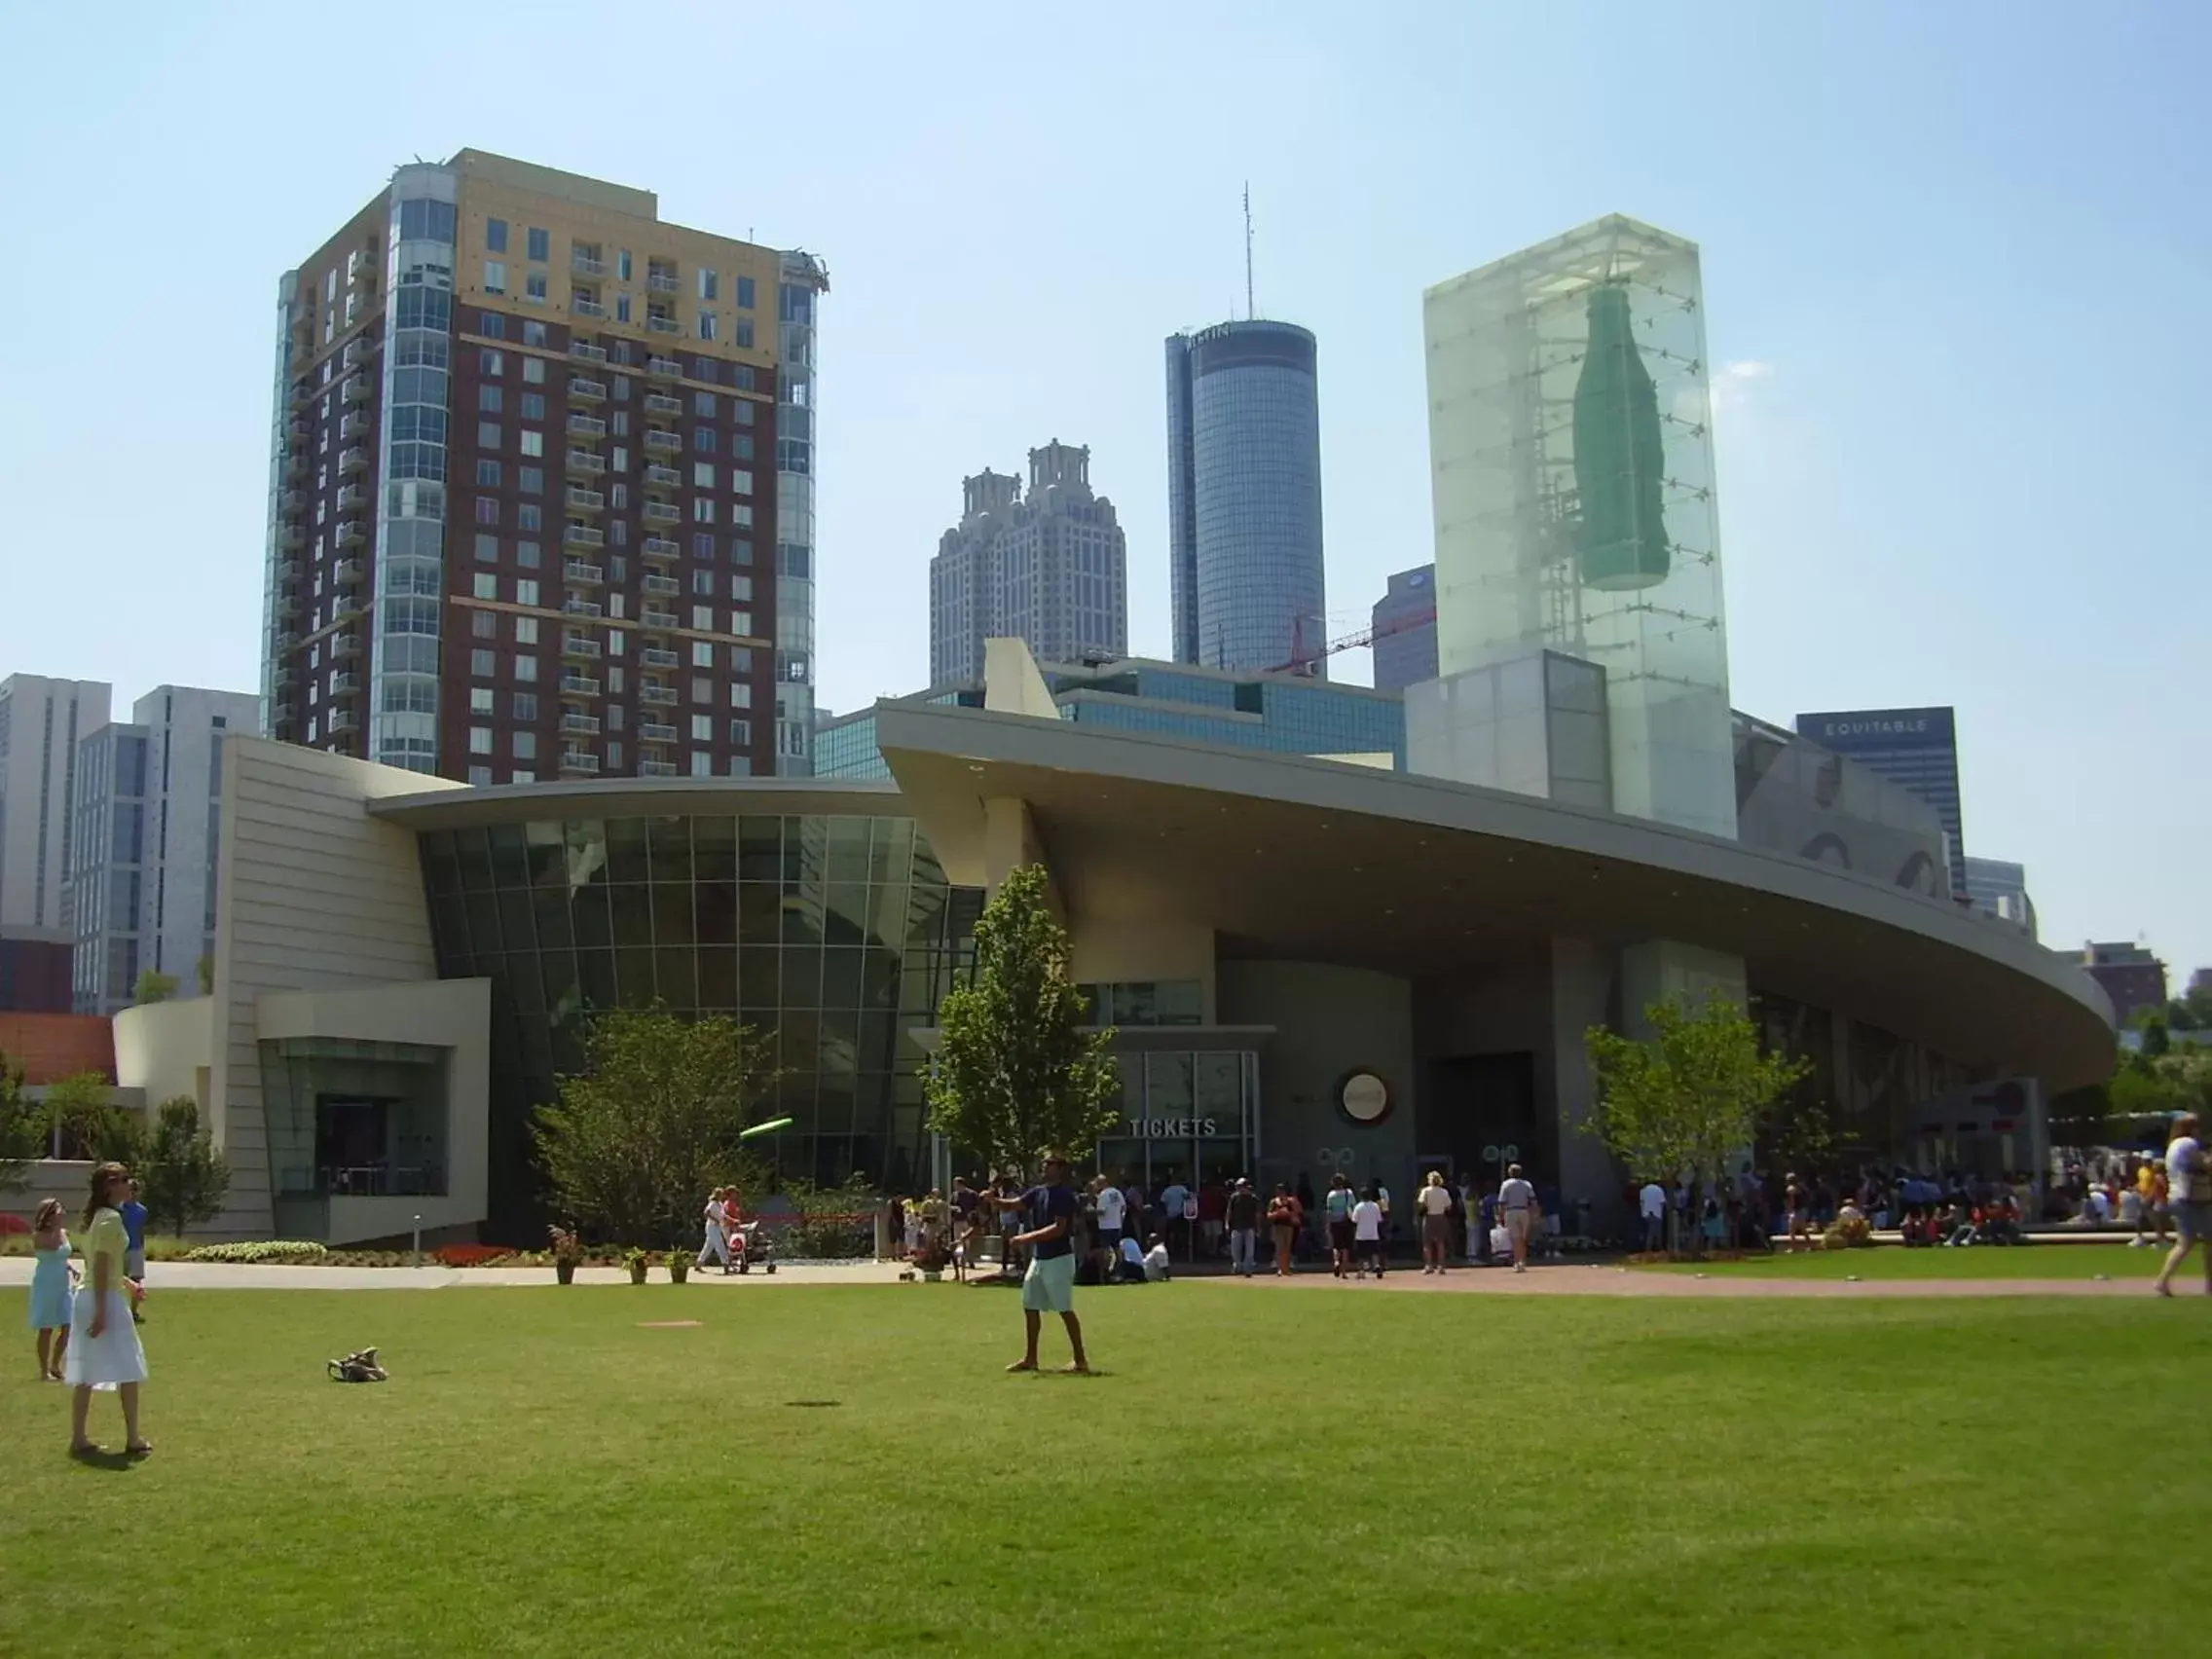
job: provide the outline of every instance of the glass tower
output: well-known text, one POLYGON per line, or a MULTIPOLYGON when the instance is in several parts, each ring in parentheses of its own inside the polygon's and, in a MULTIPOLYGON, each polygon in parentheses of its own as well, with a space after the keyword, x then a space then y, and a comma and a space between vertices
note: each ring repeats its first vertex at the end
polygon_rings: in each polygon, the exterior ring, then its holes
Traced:
POLYGON ((776 769, 780 775, 811 776, 814 717, 814 502, 815 300, 830 287, 827 269, 819 259, 800 250, 782 253, 778 301, 779 359, 776 459, 778 527, 776 580, 775 720, 776 769))
POLYGON ((1325 674, 1326 616, 1314 336, 1301 326, 1248 319, 1171 338, 1165 343, 1169 464, 1170 550, 1175 660, 1234 671, 1298 668, 1325 674))
POLYGON ((1444 677, 1550 649, 1599 665, 1606 677, 1614 809, 1732 838, 1736 830, 1733 756, 1699 253, 1694 243, 1615 214, 1427 290, 1424 305, 1436 551, 1438 670, 1444 677))

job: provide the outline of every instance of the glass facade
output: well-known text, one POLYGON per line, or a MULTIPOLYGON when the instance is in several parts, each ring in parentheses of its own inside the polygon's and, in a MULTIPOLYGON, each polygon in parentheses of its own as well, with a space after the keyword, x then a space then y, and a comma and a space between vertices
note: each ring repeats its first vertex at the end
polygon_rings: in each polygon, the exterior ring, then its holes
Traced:
POLYGON ((777 518, 775 699, 777 774, 803 777, 813 773, 815 525, 816 306, 830 284, 823 262, 802 251, 782 253, 778 296, 777 518))
POLYGON ((1202 1181, 1229 1181, 1254 1170, 1259 1149, 1259 1059, 1256 1051, 1131 1050, 1124 1046, 1117 1054, 1124 1092, 1116 1107, 1114 1130, 1100 1141, 1096 1154, 1098 1170, 1120 1180, 1138 1179, 1153 1193, 1177 1179, 1194 1186, 1202 1181))
POLYGON ((1121 663, 1096 672, 1051 671, 1047 674, 1063 718, 1078 723, 1170 736, 1225 746, 1305 756, 1390 754, 1395 769, 1405 768, 1405 706, 1398 696, 1289 675, 1243 680, 1143 663, 1121 663))
POLYGON ((387 285, 388 295, 378 477, 384 481, 376 511, 376 600, 370 684, 372 757, 383 763, 423 772, 437 772, 441 615, 444 609, 447 447, 452 345, 457 180, 450 168, 418 164, 397 169, 389 194, 387 285))
POLYGON ((72 1010, 81 1014, 111 1014, 134 1002, 136 977, 151 956, 143 947, 150 866, 149 810, 155 803, 158 780, 149 778, 149 741, 145 727, 109 723, 83 740, 78 747, 69 830, 67 907, 74 932, 72 1010))
POLYGON ((1424 298, 1436 560, 1438 672, 1447 677, 1551 649, 1600 666, 1606 677, 1613 810, 1729 837, 1735 834, 1733 764, 1701 272, 1695 243, 1612 215, 1430 289, 1424 298))
MULTIPOLYGON (((877 746, 875 707, 819 721, 815 735, 816 776, 864 781, 889 781, 892 774, 877 746)), ((899 699, 903 702, 982 708, 983 692, 977 688, 954 688, 899 699)))
POLYGON ((1176 659, 1232 670, 1280 669, 1299 663, 1325 674, 1326 613, 1314 336, 1294 324, 1250 320, 1224 324, 1167 342, 1171 579, 1176 659))
POLYGON ((420 846, 441 977, 488 976, 493 981, 491 1195, 494 1236, 526 1233, 536 1217, 528 1127, 533 1108, 556 1097, 556 1078, 579 1064, 581 1029, 592 1011, 660 1002, 681 1014, 726 1014, 776 1039, 773 1060, 785 1070, 757 1110, 796 1121, 761 1145, 785 1172, 833 1184, 858 1171, 898 1188, 927 1169, 919 1051, 903 1033, 931 1023, 942 995, 972 965, 971 935, 983 896, 949 884, 928 844, 907 817, 703 815, 644 818, 552 819, 423 833, 420 846))

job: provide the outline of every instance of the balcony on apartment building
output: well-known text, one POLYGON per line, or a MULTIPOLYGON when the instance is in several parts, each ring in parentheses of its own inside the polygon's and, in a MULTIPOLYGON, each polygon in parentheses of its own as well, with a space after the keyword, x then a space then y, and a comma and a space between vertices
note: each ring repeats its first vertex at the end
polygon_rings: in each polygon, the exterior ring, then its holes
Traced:
POLYGON ((567 430, 572 436, 594 439, 605 437, 608 424, 603 419, 578 413, 571 413, 568 418, 567 430))
POLYGON ((678 579, 656 572, 647 572, 642 578, 641 583, 644 593, 650 595, 658 595, 674 598, 682 593, 682 584, 678 579))
POLYGON ((565 735, 595 736, 600 733, 602 722, 598 717, 578 712, 567 711, 561 717, 558 729, 565 735))
POLYGON ((674 669, 680 666, 680 654, 675 650, 660 646, 645 646, 639 652, 642 665, 649 669, 674 669))
POLYGON ((360 641, 358 635, 349 632, 334 635, 330 642, 328 654, 335 660, 352 660, 360 655, 360 641))
POLYGON ((642 702, 648 705, 674 707, 678 701, 678 694, 673 687, 648 682, 641 686, 639 694, 642 702))
POLYGON ((597 774, 601 769, 601 761, 597 756, 586 752, 574 750, 563 750, 559 757, 559 767, 561 771, 590 774, 597 774))
POLYGON ((606 460, 595 453, 583 450, 571 449, 566 452, 566 470, 572 475, 597 477, 604 474, 607 468, 606 460))
POLYGON ((362 521, 354 518, 339 522, 335 535, 336 545, 343 546, 360 545, 366 542, 366 528, 362 521))
POLYGON ((673 525, 682 522, 682 510, 676 503, 659 499, 647 498, 641 507, 642 516, 648 524, 663 525, 673 525))
POLYGON ((605 402, 608 392, 607 384, 591 377, 571 376, 569 382, 569 394, 571 401, 593 403, 605 402))
POLYGON ((671 488, 681 487, 682 475, 680 469, 658 462, 648 462, 644 468, 643 476, 645 484, 671 488))
POLYGON ((578 339, 572 339, 569 347, 570 354, 578 360, 601 364, 608 362, 608 353, 606 349, 596 344, 578 339))
POLYGON ((676 612, 648 607, 642 609, 638 621, 643 629, 654 632, 673 632, 680 626, 676 612))
POLYGON ((638 775, 647 777, 672 777, 677 775, 678 769, 673 761, 662 760, 649 757, 642 757, 638 764, 638 775))
POLYGON ((603 608, 599 603, 572 596, 565 599, 560 608, 565 615, 597 620, 603 616, 603 608))
POLYGON ((366 492, 360 484, 347 484, 339 490, 336 499, 336 506, 340 512, 352 512, 365 505, 366 492))
POLYGON ((682 368, 679 360, 655 355, 648 355, 645 365, 645 378, 657 380, 676 380, 682 377, 682 368))
POLYGON ((676 417, 682 415, 683 405, 682 399, 665 393, 647 392, 643 399, 644 410, 649 415, 676 417))
POLYGON ((569 510, 595 512, 602 510, 607 502, 603 492, 571 484, 566 489, 565 501, 569 510))
POLYGON ((670 537, 646 536, 640 545, 641 556, 647 561, 663 561, 680 559, 682 555, 681 545, 670 537))
POLYGON ((648 331, 670 335, 680 334, 682 331, 680 322, 671 314, 663 313, 652 313, 645 318, 645 324, 648 331))
POLYGON ((604 569, 599 565, 577 560, 569 560, 564 563, 564 578, 569 582, 579 585, 598 586, 604 583, 604 569))
POLYGON ((360 471, 365 468, 367 461, 365 446, 354 445, 346 448, 342 451, 339 461, 339 468, 342 475, 360 471))
POLYGON ((678 730, 674 724, 656 722, 642 722, 636 730, 640 742, 662 744, 672 744, 678 741, 678 730))
POLYGON ((648 292, 675 295, 681 291, 678 274, 671 269, 648 269, 645 285, 648 292))
POLYGON ((570 306, 573 314, 596 319, 604 319, 608 314, 605 305, 588 293, 579 290, 572 292, 570 306))
POLYGON ((565 672, 559 682, 560 695, 582 698, 596 698, 601 695, 602 682, 596 678, 571 672, 565 672))
POLYGON ((366 571, 365 561, 356 557, 340 558, 333 567, 333 577, 340 586, 355 586, 365 579, 366 571))
POLYGON ((597 527, 577 524, 564 525, 563 539, 565 545, 597 548, 605 544, 605 533, 597 527))
POLYGON ((561 644, 561 652, 564 657, 582 660, 596 660, 603 655, 603 647, 599 641, 574 634, 564 634, 561 644))
POLYGON ((368 398, 371 387, 371 378, 365 374, 356 373, 346 378, 341 387, 341 400, 346 403, 361 402, 368 398))
POLYGON ((330 681, 330 695, 334 698, 354 696, 359 688, 359 675, 353 671, 348 670, 334 673, 330 681))

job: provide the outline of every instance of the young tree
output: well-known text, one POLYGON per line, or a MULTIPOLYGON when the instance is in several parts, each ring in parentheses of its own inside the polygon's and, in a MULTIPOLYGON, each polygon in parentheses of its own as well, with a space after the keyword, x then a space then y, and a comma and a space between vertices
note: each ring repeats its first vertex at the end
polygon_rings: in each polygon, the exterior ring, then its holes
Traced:
POLYGON ((768 1042, 727 1016, 682 1019, 658 1005, 648 1010, 612 1010, 594 1018, 585 1037, 585 1069, 559 1082, 560 1101, 540 1109, 534 1130, 537 1159, 558 1210, 609 1242, 662 1246, 685 1238, 711 1189, 733 1180, 741 1166, 741 1134, 757 1101, 777 1077, 768 1042))
POLYGON ((1010 873, 976 927, 977 967, 973 981, 946 994, 939 1014, 940 1044, 926 1086, 933 1130, 982 1155, 998 1169, 1026 1177, 1039 1153, 1055 1148, 1080 1161, 1111 1125, 1121 1082, 1110 1050, 1113 1031, 1088 1026, 1084 1000, 1069 979, 1067 935, 1048 907, 1043 866, 1023 866, 1010 873))
POLYGON ((181 1236, 189 1225, 213 1219, 220 1213, 231 1177, 226 1159, 213 1145, 209 1131, 201 1125, 195 1100, 181 1095, 161 1104, 139 1166, 141 1196, 152 1222, 181 1236))
POLYGON ((13 1192, 27 1185, 30 1163, 46 1157, 51 1122, 44 1103, 29 1099, 23 1089, 21 1067, 0 1052, 0 1193, 13 1192))
POLYGON ((180 985, 175 977, 148 968, 138 976, 134 989, 134 1002, 139 1005, 160 1003, 173 997, 180 985))
POLYGON ((1753 1144, 1761 1117, 1811 1069, 1805 1060, 1762 1051, 1756 1028, 1734 1002, 1714 993, 1698 1009, 1677 998, 1652 1004, 1645 1012, 1655 1035, 1647 1043, 1632 1040, 1602 1026, 1589 1028, 1584 1042, 1599 1083, 1595 1110, 1587 1125, 1639 1179, 1692 1177, 1694 1193, 1717 1194, 1722 1188, 1726 1160, 1753 1144))
POLYGON ((46 1104, 51 1128, 60 1130, 65 1156, 96 1161, 134 1163, 143 1152, 143 1136, 131 1115, 110 1104, 111 1086, 101 1074, 89 1072, 61 1078, 48 1087, 46 1104))

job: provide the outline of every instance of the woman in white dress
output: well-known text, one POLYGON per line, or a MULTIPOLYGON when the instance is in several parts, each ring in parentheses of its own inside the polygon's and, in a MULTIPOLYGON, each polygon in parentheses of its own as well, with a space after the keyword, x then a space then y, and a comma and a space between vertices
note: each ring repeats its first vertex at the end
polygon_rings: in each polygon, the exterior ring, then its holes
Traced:
POLYGON ((136 1288, 124 1274, 129 1236, 119 1207, 129 1197, 129 1170, 120 1163, 106 1161, 92 1171, 82 1247, 87 1271, 74 1299, 64 1380, 72 1386, 72 1456, 96 1456, 103 1450, 88 1437, 88 1418, 92 1392, 114 1390, 120 1394, 129 1455, 142 1457, 154 1449, 139 1433, 139 1391, 148 1370, 131 1312, 131 1300, 136 1288))

